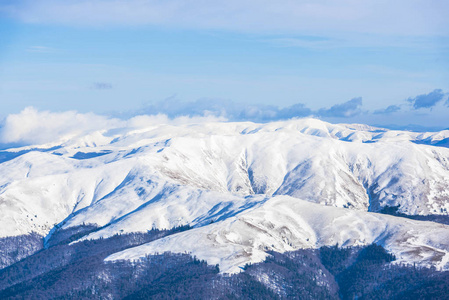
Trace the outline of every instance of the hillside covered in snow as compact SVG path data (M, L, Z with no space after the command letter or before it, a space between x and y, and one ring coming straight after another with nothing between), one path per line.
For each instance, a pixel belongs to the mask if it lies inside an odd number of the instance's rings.
M397 257L398 261L436 267L443 270L449 270L449 225L382 214L393 208L400 216L448 216L449 209L449 131L422 133L389 130L362 125L332 124L314 119L300 119L265 124L221 122L181 124L155 124L148 126L111 128L48 143L0 150L0 237L10 237L35 232L50 239L54 231L89 224L97 228L78 240L106 238L119 234L171 228L188 225L194 228L112 254L105 260L133 259L167 251L178 253L191 253L211 264L219 264L221 272L237 273L245 264L263 261L270 251L281 252L332 245L355 246L375 243L383 246Z

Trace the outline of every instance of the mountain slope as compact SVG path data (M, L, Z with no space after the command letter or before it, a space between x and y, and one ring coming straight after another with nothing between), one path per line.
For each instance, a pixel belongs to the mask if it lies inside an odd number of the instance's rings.
M222 272L236 273L247 264L263 261L267 255L266 251L286 252L304 248L316 248L329 245L351 246L366 245L373 243L380 244L397 256L399 263L416 263L420 265L433 266L445 270L449 269L449 241L447 237L449 226L430 222L423 222L383 215L323 206L286 196L277 196L267 201L262 205L250 211L246 211L223 221L177 234L137 247L128 249L110 256L105 260L137 259L146 255L169 251L182 253L186 251L202 259L207 260L209 264L219 264Z
M434 234L448 235L448 227L430 222L421 222L375 214L386 207L398 207L401 213L412 215L447 215L449 207L449 148L443 147L449 136L449 131L434 133L419 133L392 131L361 125L335 125L312 119L302 119L267 124L241 123L217 123L153 126L141 128L118 128L73 138L61 144L37 145L4 151L0 165L0 237L19 235L34 231L43 235L50 235L56 227L62 229L85 224L95 224L101 228L84 238L95 239L121 233L167 228L188 224L197 228L113 257L138 257L149 251L191 251L202 255L198 247L209 247L214 255L203 256L214 264L218 258L223 269L234 272L244 263L259 261L265 257L268 249L283 251L334 244L349 245L380 243L406 261L447 268L447 243Z

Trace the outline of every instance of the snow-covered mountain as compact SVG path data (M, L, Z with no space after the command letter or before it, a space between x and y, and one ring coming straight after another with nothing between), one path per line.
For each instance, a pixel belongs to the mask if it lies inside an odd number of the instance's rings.
M284 251L326 245L356 245L377 242L398 256L400 261L414 262L449 269L449 226L377 214L385 207L399 206L400 213L415 215L447 215L449 208L449 149L445 147L449 139L449 131L418 133L386 130L363 125L330 124L314 119L300 119L266 124L221 122L179 125L162 125L140 128L118 128L77 137L63 142L5 150L0 155L0 237L19 235L33 231L49 236L57 223L59 229L85 224L96 224L100 229L83 238L93 239L126 232L145 231L154 228L169 228L189 223L194 229L112 255L107 259L136 258L149 253L168 251L192 253L213 263L220 263L222 271L235 272L247 262L256 262L265 258L267 250Z
M445 269L449 269L449 226L430 222L415 221L384 215L323 206L287 196L276 196L251 209L223 221L166 237L148 244L128 249L110 256L106 260L137 259L146 255L169 251L182 253L186 251L206 260L212 264L219 264L222 272L237 273L245 264L263 261L267 255L266 250L281 252L291 251L303 248L314 248L326 245L355 246L374 243L382 245L397 256L397 263L415 263Z

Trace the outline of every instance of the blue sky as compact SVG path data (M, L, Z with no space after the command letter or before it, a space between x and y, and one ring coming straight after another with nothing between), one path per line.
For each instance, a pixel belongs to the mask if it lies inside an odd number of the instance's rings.
M237 1L143 0L117 1L95 0L51 0L19 1L2 0L0 6L0 118L21 112L25 107L32 106L39 110L91 112L98 114L125 117L143 113L148 114L164 113L170 116L212 114L224 116L232 120L266 121L311 115L333 122L359 122L380 125L416 125L435 128L449 128L449 37L448 2L432 0L365 1L346 0L338 1L245 0Z

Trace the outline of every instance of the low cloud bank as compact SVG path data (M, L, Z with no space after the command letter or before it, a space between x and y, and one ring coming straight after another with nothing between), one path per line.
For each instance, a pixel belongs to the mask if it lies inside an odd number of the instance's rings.
M391 105L387 107L387 108L375 110L373 113L376 114L391 114L397 112L401 110L401 107L397 105Z
M126 120L104 116L92 113L79 113L75 111L58 112L40 111L32 107L28 107L17 114L12 114L6 117L0 129L0 149L4 148L9 145L14 146L40 145L50 143L61 143L75 137L89 134L97 131L106 132L110 130L142 128L157 124L171 124L196 123L214 121L224 121L224 118L218 118L214 116L201 116L193 117L183 116L175 118L170 118L166 115L160 114L135 116Z
M317 112L319 116L328 117L342 117L340 118L353 117L358 115L362 112L361 108L362 104L362 98L358 97L341 104L337 104L328 109L321 109Z
M424 111L430 112L437 104L449 106L449 100L443 103L444 98L448 96L438 89L429 93L406 99L398 105L393 105L371 112L362 110L362 98L358 97L342 103L336 104L328 108L313 110L301 102L284 108L272 105L244 105L225 100L215 99L202 99L192 102L183 102L173 97L160 102L149 105L142 109L134 112L127 118L104 116L92 113L79 113L75 111L57 112L41 111L29 106L17 114L11 114L4 119L0 128L0 149L10 146L40 145L50 143L61 143L75 137L85 135L97 131L105 132L115 130L140 128L160 124L171 124L175 125L219 121L242 121L265 122L305 117L314 117L333 122L367 122L373 124L383 119L383 123L392 121L391 117L400 117L406 119L413 119L413 114L422 116Z
M284 108L272 105L257 105L239 104L231 101L218 99L202 99L192 102L182 102L175 98L171 97L163 101L147 106L138 113L147 114L161 113L173 118L184 116L196 116L211 115L225 118L230 121L242 121L265 122L303 117L330 117L343 118L355 116L361 114L362 99L361 97L353 99L343 103L334 105L330 108L322 108L315 111L309 108L304 103L297 103Z
M4 144L21 144L25 145L32 144L39 144L46 143L64 138L68 138L101 128L110 128L119 125L121 121L117 119L101 116L91 113L82 114L74 111L60 112L39 111L32 107L27 107L18 114L10 114L5 120L0 132L0 142Z
M415 109L426 108L432 108L444 99L445 95L441 89L435 89L435 90L427 94L423 94L416 96L417 97L407 99L407 100Z

